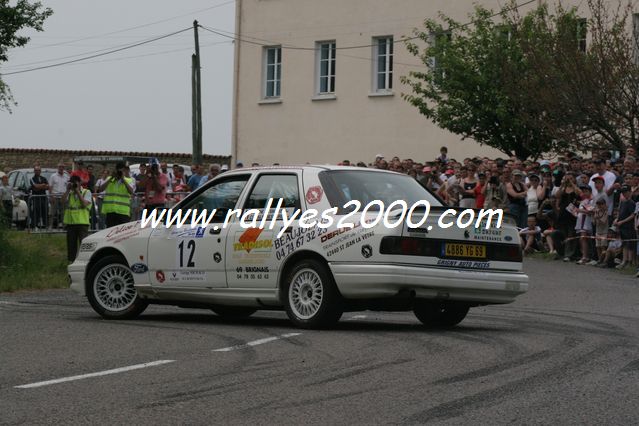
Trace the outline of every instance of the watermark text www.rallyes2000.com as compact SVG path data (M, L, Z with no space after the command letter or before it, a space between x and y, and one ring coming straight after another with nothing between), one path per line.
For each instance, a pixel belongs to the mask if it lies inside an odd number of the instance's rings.
M308 229L317 227L325 229L336 224L338 228L353 228L357 225L352 222L355 214L361 213L358 224L364 228L373 228L381 222L386 228L394 228L406 223L409 228L422 228L427 221L430 211L430 203L425 200L420 200L409 207L405 201L397 200L387 206L380 200L372 201L362 208L361 203L356 200L349 201L342 208L347 211L336 218L339 209L335 207L320 212L315 209L308 209L303 212L299 209L287 209L282 207L283 200L279 198L276 204L273 199L269 199L264 209L227 209L221 228L226 228L234 218L239 220L240 226L245 229L258 228L274 230L276 220L282 220L283 226L276 238L280 237L296 220L301 228ZM216 216L217 210L197 209L169 209L148 211L144 208L140 226L156 228L162 224L168 228L174 226L178 228L188 225L192 228L201 226L206 227L211 223L219 223L220 216ZM503 220L503 209L465 209L458 214L457 210L450 208L440 214L436 224L441 228L446 229L456 225L463 229L472 226L479 229L483 224L485 229L492 228L493 220L496 216L495 228L500 228ZM412 221L414 213L418 214L417 222ZM275 203L273 215L269 213ZM267 210L269 214L263 214Z

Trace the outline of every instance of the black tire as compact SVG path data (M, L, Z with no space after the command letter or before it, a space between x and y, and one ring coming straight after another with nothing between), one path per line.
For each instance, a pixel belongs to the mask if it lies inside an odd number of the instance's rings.
M239 319L248 318L258 310L250 307L232 306L216 306L210 309L217 315L224 318Z
M414 313L419 320L425 325L429 327L440 328L452 328L461 322L466 316L469 310L469 306L464 303L446 301L428 300L421 300L416 302L414 309Z
M282 286L282 300L289 318L295 325L301 328L314 329L328 328L336 324L343 314L343 303L342 298L338 291L331 273L325 265L317 260L310 259L298 262L286 272Z
M140 298L133 286L133 275L126 262L121 256L109 255L99 260L92 266L87 275L86 286L86 295L93 309L105 319L131 319L136 317L147 308L148 302Z

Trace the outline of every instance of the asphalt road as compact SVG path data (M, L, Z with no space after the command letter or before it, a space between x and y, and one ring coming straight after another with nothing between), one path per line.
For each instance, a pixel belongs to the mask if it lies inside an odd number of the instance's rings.
M246 321L224 321L210 312L166 307L151 307L136 321L102 321L83 299L67 290L0 295L0 423L7 424L126 424L380 424L384 423L495 424L639 424L639 279L591 267L527 259L526 266L533 288L511 305L475 308L455 330L437 331L423 329L411 313L346 313L337 329L329 331L295 330L280 312L260 312ZM57 379L69 380L58 383L45 383Z

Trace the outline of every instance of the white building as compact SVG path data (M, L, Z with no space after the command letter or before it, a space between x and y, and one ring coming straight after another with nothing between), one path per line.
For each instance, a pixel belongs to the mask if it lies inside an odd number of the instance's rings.
M448 146L450 157L459 159L476 155L503 156L501 152L469 140L461 141L459 136L441 129L420 114L417 109L402 98L401 93L410 93L410 89L400 83L400 77L412 70L424 70L425 66L406 50L402 38L411 36L413 28L421 27L424 18L436 18L440 11L462 22L466 22L476 2L461 0L236 0L236 32L242 41L236 41L232 155L234 159L248 163L255 161L262 164L281 163L335 163L345 160L371 162L377 154L424 161L435 159L441 146ZM484 6L497 10L506 3L502 0L480 1ZM535 2L521 8L523 13L536 6Z

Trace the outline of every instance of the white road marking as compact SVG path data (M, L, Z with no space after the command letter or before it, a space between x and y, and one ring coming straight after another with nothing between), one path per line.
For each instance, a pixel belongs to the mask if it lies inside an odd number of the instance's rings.
M40 387L55 384L89 378L102 376L120 373L128 371L161 365L175 362L175 360L160 360L151 362L124 367L108 370L92 373L67 377L23 385L16 386L14 387L23 389Z
M355 315L348 319L351 320L364 319L368 317L365 315Z
M276 336L260 339L243 344L234 346L228 347L212 350L212 352L227 352L235 350L243 349L245 348L263 344L282 339L284 339L296 336L301 335L301 333L288 333L280 336Z

